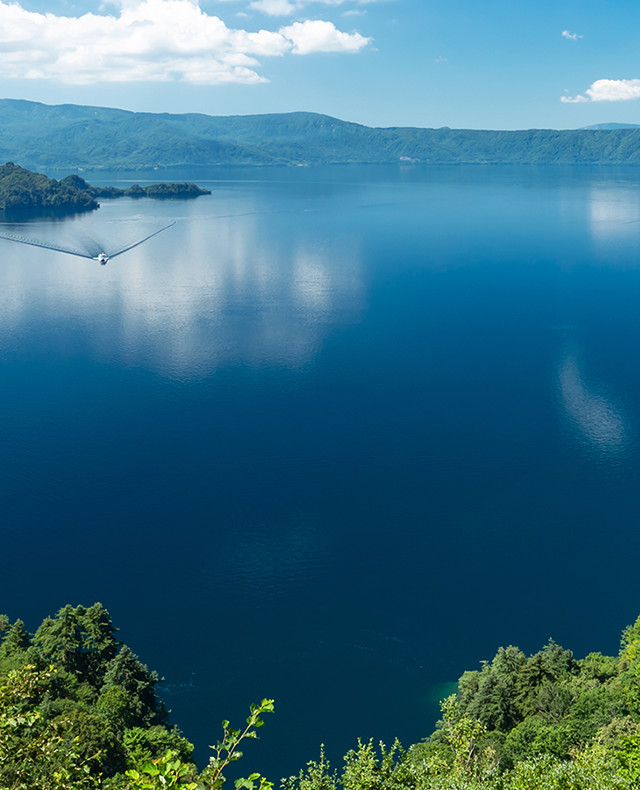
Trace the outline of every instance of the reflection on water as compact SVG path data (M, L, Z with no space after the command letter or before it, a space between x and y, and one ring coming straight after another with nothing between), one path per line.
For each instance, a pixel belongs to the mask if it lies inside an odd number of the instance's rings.
M98 357L122 358L128 365L148 367L163 375L182 380L202 378L228 362L298 366L310 359L322 341L328 325L354 319L362 304L361 255L355 243L343 240L330 244L315 244L313 239L299 239L291 246L280 236L270 244L262 241L269 236L264 217L218 218L202 214L180 222L162 235L117 259L101 272L89 262L68 259L59 253L23 247L0 239L4 261L0 273L0 328L4 336L17 333L31 323L36 304L40 322L53 323L61 316L75 317L75 342L86 342ZM71 235L67 229L49 225L39 235L54 239ZM76 221L75 233L81 236L86 230Z
M213 723L263 696L276 697L279 712L254 751L256 765L275 778L297 772L324 742L337 761L359 736L409 744L427 736L439 714L436 699L450 690L445 684L510 642L532 653L551 636L580 653L615 650L621 628L636 617L634 590L639 496L634 405L640 403L638 240L636 170L624 179L608 170L457 168L278 170L278 179L211 184L214 193L191 204L136 202L136 223L127 214L130 201L107 202L93 216L35 223L29 235L48 236L66 246L83 234L100 239L143 221L177 225L106 266L0 240L0 441L0 495L7 557L28 558L32 584L24 585L24 562L6 562L0 575L2 608L32 626L64 603L105 602L126 641L171 683L173 716L206 760ZM140 584L141 567L163 584ZM557 430L560 409L567 430Z
M583 438L601 454L622 453L628 445L630 432L627 420L622 409L609 398L595 385L586 381L581 371L575 354L567 352L560 367L559 374L559 384L562 403L567 413L579 430Z
M591 187L589 209L590 229L594 240L604 242L640 234L640 192L634 185L624 184L613 185L609 184L599 185L595 184Z

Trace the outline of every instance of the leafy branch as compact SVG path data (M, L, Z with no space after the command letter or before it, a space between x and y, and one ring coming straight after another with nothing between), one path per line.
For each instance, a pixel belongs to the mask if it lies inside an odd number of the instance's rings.
M249 738L256 739L258 736L256 730L264 725L262 714L273 712L274 708L274 700L264 698L260 704L250 704L250 714L246 720L246 726L242 729L232 728L228 720L222 721L223 737L216 745L209 747L214 750L214 755L210 757L208 766L204 770L201 776L206 790L219 790L225 782L223 772L228 765L242 757L242 753L238 748L242 741ZM257 773L252 773L249 777L236 780L235 785L236 790L271 790L273 784Z

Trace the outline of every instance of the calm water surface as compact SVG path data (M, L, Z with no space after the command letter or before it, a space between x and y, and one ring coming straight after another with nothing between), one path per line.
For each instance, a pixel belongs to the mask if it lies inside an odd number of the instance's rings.
M3 531L0 609L32 627L66 603L105 603L126 642L166 679L166 701L203 761L223 719L243 716L249 702L271 695L278 704L258 743L248 746L244 767L276 778L296 771L325 744L335 762L359 737L414 742L432 731L443 686L511 642L532 653L551 636L582 655L591 650L616 652L620 630L640 613L638 581L640 366L640 174L634 170L475 168L293 169L180 174L214 190L196 201L107 200L94 215L2 227L60 245L78 246L88 236L113 249L174 218L176 226L103 267L82 259L0 240L0 481Z

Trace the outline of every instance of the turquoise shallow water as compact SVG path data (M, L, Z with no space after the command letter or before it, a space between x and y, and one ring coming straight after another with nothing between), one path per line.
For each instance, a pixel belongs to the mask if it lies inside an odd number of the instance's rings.
M250 701L273 695L278 709L247 753L247 766L274 777L297 771L324 744L336 760L360 737L415 742L433 729L439 690L507 642L534 652L551 636L582 655L591 650L616 652L620 630L640 612L637 584L640 263L640 174L634 170L526 168L387 168L377 167L176 173L211 188L214 194L193 201L107 200L96 214L3 227L67 247L90 237L115 248L175 218L176 226L105 266L0 240L0 479L3 531L0 609L34 626L64 603L104 602L124 640L166 678L166 700L203 760L223 718L241 717ZM92 180L124 184L104 174Z

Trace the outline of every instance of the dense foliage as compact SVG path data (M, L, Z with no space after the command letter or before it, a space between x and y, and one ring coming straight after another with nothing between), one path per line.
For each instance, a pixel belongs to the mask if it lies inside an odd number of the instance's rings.
M462 164L466 163L640 165L640 128L499 131L405 128L372 128L317 114L303 112L247 116L220 116L137 113L114 109L71 105L49 106L33 102L0 99L0 157L20 161L33 168L63 168L75 170L81 167L120 169L181 166L362 163L392 163L412 161L431 164Z
M81 790L98 787L113 790L165 787L187 787L216 790L222 785L224 767L241 755L236 747L246 738L255 737L256 728L262 725L261 715L274 709L270 699L252 707L244 730L236 730L223 721L223 737L200 776L190 759L194 746L167 722L167 711L155 692L159 679L127 646L118 642L109 613L98 602L89 608L65 606L53 617L47 617L32 636L20 619L11 624L6 616L0 616L0 790ZM267 790L267 783L256 773L243 782L247 790Z
M81 184L70 177L57 181L39 173L35 173L9 162L0 168L0 209L62 208L81 211L95 209L98 205L86 184L80 179Z
M82 211L99 208L95 197L118 197L191 198L211 192L190 183L165 183L143 186L136 184L124 190L113 187L93 187L82 178L76 175L71 175L59 181L8 162L4 166L0 166L0 209L7 210L43 208Z
M137 197L171 198L178 197L182 198L195 197L200 195L211 194L210 190L203 189L191 183L163 183L144 186L136 184L122 191L124 196Z
M161 183L142 186L137 183L123 190L115 187L97 187L88 185L80 176L69 176L77 182L83 182L94 197L118 198L123 196L136 198L149 197L162 199L181 198L191 198L211 194L210 190L201 188L192 183Z
M297 776L284 781L284 790L363 790L595 790L636 790L640 785L640 618L623 633L621 651L616 658L593 653L580 660L551 640L541 651L527 658L517 647L500 648L491 662L485 662L480 670L465 672L459 680L457 692L442 702L442 718L432 736L404 752L398 742L389 749L363 742L345 756L342 772L332 771L323 755Z
M492 661L462 675L456 693L442 702L442 718L432 736L404 751L398 742L390 747L361 742L345 755L341 770L331 768L322 750L318 761L312 761L298 775L281 781L281 790L551 790L636 790L640 785L640 618L623 633L620 654L614 658L594 652L581 660L552 641L529 658L514 646L499 649ZM196 790L221 790L227 765L241 756L238 746L262 725L262 715L274 709L270 699L252 707L243 730L222 722L223 733L206 768L199 773L190 760L193 746L167 720L167 713L156 694L158 679L126 646L118 642L108 612L98 603L88 608L67 606L43 622L32 637L21 622L0 617L0 790L157 790L168 787ZM256 773L235 782L235 790L271 790L272 784Z

